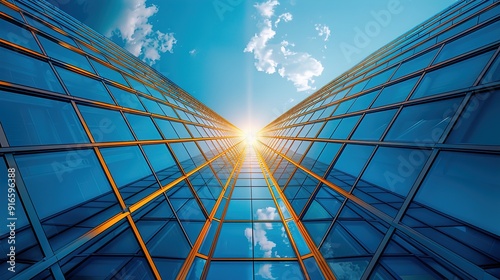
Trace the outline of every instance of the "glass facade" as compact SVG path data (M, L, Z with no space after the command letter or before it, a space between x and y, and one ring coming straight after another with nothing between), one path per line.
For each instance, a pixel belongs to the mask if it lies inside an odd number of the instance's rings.
M500 1L460 1L389 43L263 128L253 146L245 141L241 131L146 64L87 27L44 2L25 0L0 1L0 185L4 198L2 216L5 225L0 230L0 279L495 279L500 278L500 127L497 122L500 103Z

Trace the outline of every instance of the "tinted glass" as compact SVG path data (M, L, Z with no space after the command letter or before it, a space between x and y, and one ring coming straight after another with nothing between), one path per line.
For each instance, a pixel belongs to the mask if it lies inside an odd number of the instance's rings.
M31 96L0 91L0 121L11 146L54 144L79 143L90 142L71 104L64 102ZM22 122L15 122L11 120L22 120Z
M79 105L78 107L84 118L86 123L90 130L95 141L98 142L121 141L126 141L133 140L133 137L120 112L94 107Z

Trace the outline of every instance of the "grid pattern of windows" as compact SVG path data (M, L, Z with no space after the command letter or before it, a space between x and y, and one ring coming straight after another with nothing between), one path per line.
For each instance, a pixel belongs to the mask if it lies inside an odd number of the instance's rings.
M15 206L10 213L4 210L3 221L15 221L15 244L9 227L0 228L0 279L421 279L500 279L500 204L500 128L496 121L500 104L500 2L494 0L460 1L385 46L262 129L254 146L245 142L240 130L182 90L167 78L105 38L45 2L30 0L0 1L0 192L7 194L9 178L15 178ZM12 265L3 259L14 251L10 246L15 245L15 274L7 269Z
M282 191L337 279L470 279L500 279L500 236L499 219L500 179L498 171L500 164L500 128L496 122L500 97L500 78L498 74L500 22L500 1L460 1L382 48L265 127L261 132L258 149Z

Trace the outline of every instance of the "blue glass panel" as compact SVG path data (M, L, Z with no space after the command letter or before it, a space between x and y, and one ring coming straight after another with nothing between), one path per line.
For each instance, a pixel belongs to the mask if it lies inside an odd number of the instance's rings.
M172 126L170 121L162 119L154 118L155 121L166 139L177 139L179 138L177 134L175 132Z
M192 245L195 243L202 229L205 222L193 221L181 221L182 226L186 232Z
M153 260L159 273L163 280L164 279L175 279L179 272L182 267L184 260L167 259L161 258L153 258ZM140 275L139 274L138 279L140 279L144 275ZM197 263L197 261L199 258L195 259L195 263ZM202 269L204 264L204 262L201 268ZM194 279L192 278L186 278L189 279Z
M116 184L119 188L150 175L151 175L151 171L148 166L138 146L129 146L127 147L101 148L101 153Z
M290 231L291 236L295 242L295 246L296 245L301 256L302 256L311 252L310 251L302 235L298 229L296 223L293 221L288 221L286 223Z
M178 122L172 121L171 120L171 124L179 137L180 138L191 138L191 137L186 128L184 125L184 124Z
M428 150L418 149L405 149L384 147L380 147L370 162L361 179L391 192L394 192L402 196L406 196L409 190L420 172L430 153Z
M252 202L253 219L256 220L278 220L281 218L280 217L277 211L277 208L273 200L259 200L253 199Z
M199 252L203 254L208 255L210 249L214 240L214 237L216 232L219 225L219 222L215 220L212 220L208 231L204 238L199 250Z
M71 95L87 99L99 101L115 105L115 103L101 82L80 74L71 71L60 67L56 67L57 71L61 77L65 85Z
M312 279L325 279L325 278L320 270L314 257L312 257L304 260L304 264L306 268L308 274L311 280Z
M72 65L80 68L92 73L94 72L88 61L85 56L82 55L64 47L53 41L48 39L43 36L37 36L48 56L59 60L64 63Z
M340 156L334 166L334 169L340 170L353 176L357 177L361 171L362 167L364 166L374 147L373 146L355 145L347 145L342 152Z
M275 222L271 223L261 223L257 222L253 224L253 231L250 233L253 234L254 247L254 251L253 258L286 258L295 257L295 254L292 248L284 227L282 223Z
M357 123L361 116L359 114L358 116L354 116L348 117L342 119L334 133L332 134L330 138L333 139L343 139L341 140L347 139L351 132L355 124Z
M436 54L439 49L437 48L435 49L427 52L402 63L402 64L391 79L392 80L393 80L406 75L422 69L428 66L433 58L434 58Z
M136 94L121 89L110 85L107 85L108 89L110 90L119 106L121 106L125 107L142 111L146 111L145 110L143 106L139 100Z
M332 116L335 116L345 114L349 109L353 103L355 99L350 99L345 101L344 101L339 104L337 108L334 112Z
M148 241L146 241L146 245L152 257L158 257L181 258L186 258L189 253L191 249L186 238L183 233L178 223L174 221L170 221L156 234ZM138 225L139 231L141 231L141 229Z
M491 83L492 82L496 82L500 80L500 56L497 56L497 57L493 63L491 65L488 71L483 77L481 81L481 84Z
M89 200L106 193L111 192L111 188L105 176L100 164L92 150L79 150L72 151L27 155L20 155L16 156L16 161L36 210L39 218L42 219L51 215Z
M405 100L413 88L420 77L418 76L389 86L384 88L371 107L373 108L395 103L400 102Z
M15 146L51 144L84 143L90 142L71 104L64 102L8 92L0 91L0 121L10 145ZM12 120L23 120L17 122Z
M134 140L133 136L119 111L114 111L100 108L81 105L77 105L85 121L90 130L95 141L98 142L125 141Z
M466 35L446 44L436 59L434 64L444 61L451 58L468 52L472 50L489 44L496 41L500 38L500 22L496 22Z
M361 121L351 139L358 140L379 140L389 123L392 119L397 110L388 110L384 111L366 114Z
M186 279L191 280L196 280L201 279L201 278L206 261L207 260L197 257L194 260L192 265L190 269L186 278ZM171 278L173 278L177 275L173 275L173 277Z
M97 70L99 74L103 77L116 82L124 85L128 85L127 83L121 74L115 70L112 69L94 60L91 60L93 65Z
M272 199L271 193L267 187L253 187L252 190L252 198L255 199Z
M493 50L464 60L428 73L427 72L410 99L414 99L460 89L472 86L480 73L483 69L493 53ZM467 71L463 71L463 69L467 69Z
M140 96L139 97L139 98L144 105L148 111L155 114L164 115L163 111L162 110L159 106L157 102L148 98L147 98Z
M390 128L384 140L389 141L411 141L419 143L420 142L438 142L446 127L450 121L463 98L454 98L445 100L405 107L402 110Z
M126 117L136 136L140 140L147 140L162 139L158 131L149 116L138 115L125 113L125 117Z
M34 39L32 34L27 30L21 27L6 20L0 20L0 38L13 43L35 51L40 52L38 45ZM0 5L0 9L6 6ZM11 9L5 8L7 11Z
M474 95L468 103L461 115L461 116L453 128L447 142L452 143L460 143L486 145L500 145L500 127L496 121L498 118L498 108L500 108L500 92L496 91Z
M237 223L225 222L222 226L217 242L213 257L218 258L218 257L231 258L252 258L253 254L252 253L253 241L252 228L253 228L251 223Z
M365 258L361 259L354 259L336 259L332 261L327 261L327 262L337 279L362 279L362 276L368 265L369 259Z
M280 279L298 280L305 279L302 271L298 262L286 261L274 262L254 261L254 277L253 279L257 280ZM316 279L315 277L310 279Z
M496 155L449 152L441 152L435 162L421 186L415 198L416 201L451 216L500 236L500 223L491 223L491 217L492 213L500 213L500 205L497 198L500 197L500 189L498 185L500 181L500 174L497 167L500 166L500 157Z
M249 187L235 187L232 193L231 199L251 199L251 188Z
M230 200L228 208L225 217L225 219L230 220L252 220L251 200Z
M62 88L53 71L50 67L47 62L36 59L2 47L0 47L0 57L2 57L2 62L0 65L0 80L2 80L13 83L60 93L64 93Z
M254 279L253 266L253 261L241 261L237 262L233 261L211 261L210 264L206 280L234 280L236 275L239 280L250 280Z
M396 68L394 66L393 68L386 70L372 77L364 89L366 90L379 85L387 81L394 72Z
M347 112L353 112L361 110L367 109L377 95L379 91L375 91L360 96L356 98L354 103L353 104L349 109Z
M309 234L309 235L314 242L317 248L320 244L328 230L330 226L331 222L327 221L304 221L303 223Z
M164 144L160 144L156 145L144 145L143 148L145 153L155 172L159 172L165 169L169 168L173 168L174 170L178 170L175 162L172 156Z
M318 138L330 138L330 137L336 129L342 119L335 119L327 122L318 136Z

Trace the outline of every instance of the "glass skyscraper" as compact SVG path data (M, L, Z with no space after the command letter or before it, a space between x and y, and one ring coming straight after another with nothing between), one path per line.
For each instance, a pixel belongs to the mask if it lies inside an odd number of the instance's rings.
M0 1L0 182L3 225L0 229L0 279L495 279L500 278L500 76L500 1L460 1L394 40L266 126L259 133L255 143L245 139L239 129L182 90L177 85L113 43L45 2L22 0Z

